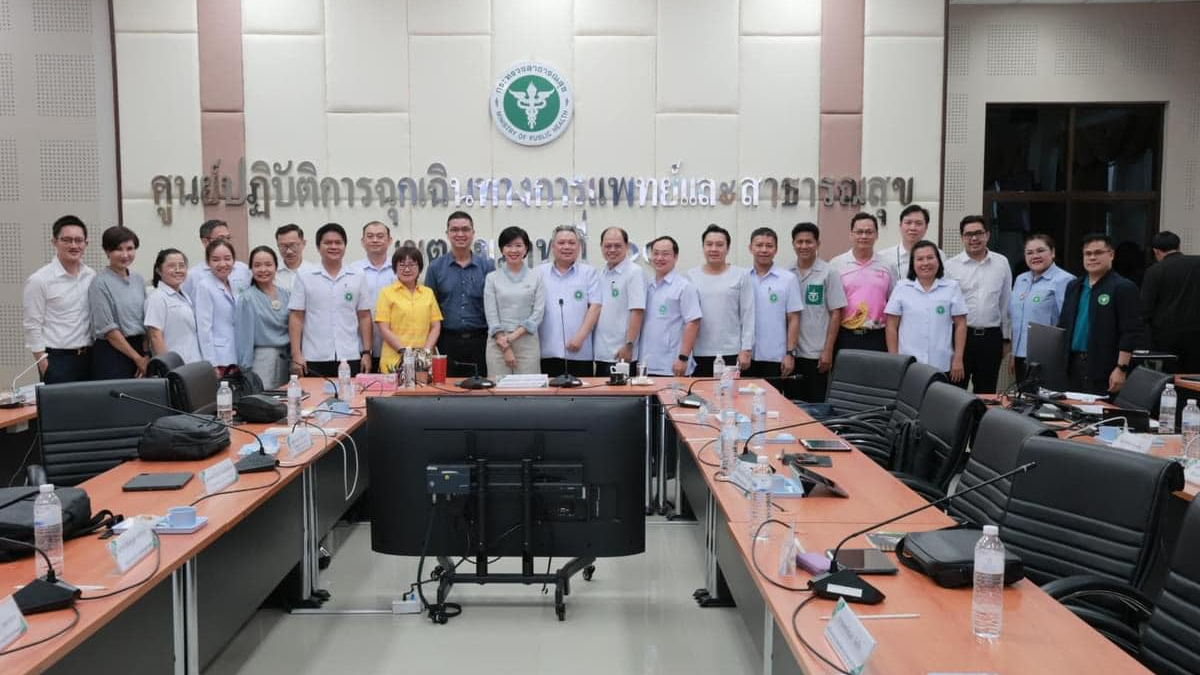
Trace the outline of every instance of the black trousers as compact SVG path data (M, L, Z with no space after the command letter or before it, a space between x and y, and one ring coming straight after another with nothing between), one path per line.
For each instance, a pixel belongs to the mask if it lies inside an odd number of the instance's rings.
M336 378L338 374L337 371L340 364L339 360L327 361L314 361L308 360L307 365L308 375ZM360 373L361 359L355 358L346 360L353 377Z
M540 362L542 373L554 377L563 373L565 368L566 372L577 377L592 377L594 372L593 361L568 360L560 358L542 358ZM607 377L608 373L607 368L602 376Z
M1108 374L1093 378L1088 375L1089 370L1088 355L1082 352L1071 352L1068 369L1068 380L1072 391L1101 395L1108 394Z
M713 367L717 356L698 356L692 355L695 362L695 368L691 377L704 377L709 378L713 377ZM732 366L737 368L737 353L730 355L721 355L726 367Z
M1027 373L1027 365L1025 357L1013 357L1014 367L1014 375L1016 383L1024 380Z
M86 381L92 379L91 368L91 346L77 349L63 349L47 348L47 368L42 377L42 381L47 384L81 381Z
M442 329L436 346L440 353L448 357L447 370L448 377L469 377L475 374L475 370L469 365L460 364L475 364L478 368L478 374L482 377L487 375L485 352L487 340L486 329L450 330Z
M1003 335L1000 327L980 328L968 327L964 355L964 378L956 384L965 389L973 382L973 392L977 394L995 394L1003 350Z
M885 330L881 328L862 331L840 328L835 344L835 352L844 349L852 349L869 350L887 352Z
M1165 366L1170 366L1171 372L1186 374L1200 373L1200 332L1181 332L1168 335L1154 336L1153 345L1155 349L1173 354L1179 357L1173 362L1167 361Z
M102 338L96 340L92 348L92 379L100 380L109 379L122 379L133 378L136 373L136 366L132 360L112 346L107 339ZM143 336L124 336L127 342L138 354L144 354L143 343Z
M786 382L785 393L789 399L805 401L811 403L821 402L825 400L828 387L828 372L823 373L818 371L818 359L796 358L796 374L801 375L800 379Z

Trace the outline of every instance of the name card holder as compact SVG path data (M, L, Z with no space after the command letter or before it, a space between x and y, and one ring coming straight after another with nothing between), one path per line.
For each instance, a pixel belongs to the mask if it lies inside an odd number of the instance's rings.
M876 641L865 628L860 620L848 606L844 599L839 598L824 632L825 637L848 670L855 675L859 675L863 670L876 645Z
M0 601L0 651L18 639L28 631L28 625L11 595Z
M199 474L205 488L205 494L209 495L217 493L236 482L238 478L238 473L233 461L227 458L203 470Z

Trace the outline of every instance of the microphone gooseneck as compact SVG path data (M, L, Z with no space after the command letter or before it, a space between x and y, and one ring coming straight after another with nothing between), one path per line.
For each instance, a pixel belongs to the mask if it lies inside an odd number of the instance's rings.
M568 388L581 387L583 382L569 372L569 365L567 361L567 342L565 326L565 306L563 298L558 298L558 304L560 312L560 326L562 333L563 359L564 363L563 372L549 381L548 385L551 387Z

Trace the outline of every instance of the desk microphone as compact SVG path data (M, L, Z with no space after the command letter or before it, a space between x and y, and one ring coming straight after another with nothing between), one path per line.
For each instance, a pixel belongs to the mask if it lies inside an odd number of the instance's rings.
M558 303L560 314L560 326L562 330L562 335L564 368L563 373L553 378L548 382L548 386L552 387L567 388L573 388L582 386L582 381L570 374L568 370L566 340L564 299L559 298Z
M260 436L252 431L226 423L217 418L192 413L144 399L132 396L116 390L109 390L109 396L121 400L129 400L177 414L181 414L207 422L212 422L231 430L236 430L251 436L258 442L258 452L243 457L234 465L239 474L269 471L274 469L278 463L276 459L266 454L263 443Z
M768 433L793 428L806 426L823 422L824 420L811 419L806 421L765 429L761 431L754 432L749 435L744 443L743 450L739 457L741 460L754 464L757 460L757 454L749 450L750 441L756 436L762 435ZM860 415L871 414L879 412L888 412L894 408L894 404L887 404L871 408L866 409L838 418L841 419L850 419Z
M321 405L327 402L331 399L338 400L339 388L336 382L331 378L324 375L316 374L316 376L321 378L332 387L333 396L326 399ZM308 375L308 370L306 365L293 360L286 354L282 353L278 355L280 359L288 361L292 365L294 365L300 368L300 375L304 376Z
M685 395L678 399L677 406L685 408L698 408L707 405L707 400L697 394L693 394L692 390L696 384L703 382L719 382L720 378L711 378L705 378L695 379L689 386Z
M852 533L841 540L833 550L829 565L829 572L813 579L808 583L809 587L816 596L827 599L835 599L843 598L848 602L871 604L877 604L885 598L884 594L866 582L853 570L841 566L837 561L838 555L843 545L853 538L926 509L946 503L953 498L979 489L1016 474L1025 472L1036 466L1036 462L1028 462L983 482L933 501L921 506Z
M477 364L469 362L453 361L454 364L460 366L470 366L474 373L469 377L458 382L456 386L462 389L472 390L489 389L495 387L495 383L489 379L479 376L479 368Z
M43 353L43 355L36 360L29 366L15 376L12 381L11 388L11 398L9 402L0 404L0 408L15 408L24 405L25 401L25 397L20 394L16 386L17 381L40 363L48 358L48 353Z
M31 549L44 558L47 566L46 578L36 578L11 595L23 615L45 612L71 607L81 595L81 591L74 586L57 578L50 559L45 551L33 544L0 536L0 541Z

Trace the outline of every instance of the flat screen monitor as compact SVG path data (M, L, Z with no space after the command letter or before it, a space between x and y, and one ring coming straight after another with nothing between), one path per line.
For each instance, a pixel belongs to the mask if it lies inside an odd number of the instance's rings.
M1067 338L1065 329L1056 326L1034 323L1029 324L1026 361L1027 365L1035 363L1039 365L1041 386L1054 391L1066 391L1069 387L1067 372Z
M646 414L644 399L637 397L493 396L375 397L367 400L372 550L395 555L463 556L475 553L482 535L488 556L610 557L637 554L645 549L644 485ZM535 485L529 542L523 542L524 505L519 466L527 460ZM439 481L459 480L460 494L440 495L438 506L432 506L430 476ZM482 502L468 482L478 481L481 474L489 475ZM442 486L435 489L448 493L457 488ZM488 467L480 472L479 462L485 461Z

